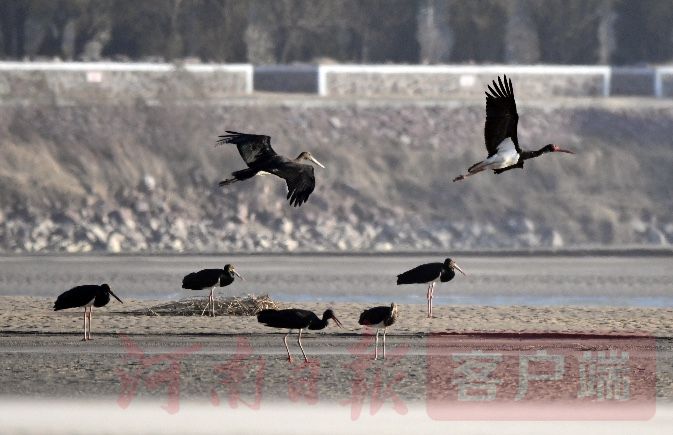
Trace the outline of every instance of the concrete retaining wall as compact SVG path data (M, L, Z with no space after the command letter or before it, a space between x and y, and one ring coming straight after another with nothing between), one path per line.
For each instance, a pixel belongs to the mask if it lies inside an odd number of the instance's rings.
M196 64L183 65L139 63L0 62L0 104L25 104L37 102L62 105L89 104L134 104L139 101L149 105L176 102L218 102L228 97L249 94L255 91L268 92L317 94L322 96L375 97L480 98L487 86L496 76L505 74L513 79L517 96L525 98L625 96L654 96L660 98L673 98L673 67L654 67L628 68L601 66L513 66L509 65L461 66L387 65L267 65L254 67L247 64L218 65Z
M516 83L525 80L525 86L516 87L517 96L539 98L554 96L608 96L610 89L610 68L584 66L574 67L526 66L515 67L507 66L377 66L337 65L320 67L320 95L341 96L351 95L376 96L464 97L469 98L482 93L490 82L498 75L506 74Z
M64 105L97 104L133 104L139 100L147 104L158 104L166 102L220 100L229 96L252 93L252 66L243 64L235 65L190 65L178 66L170 64L128 63L40 63L0 62L0 101L4 103L42 103Z

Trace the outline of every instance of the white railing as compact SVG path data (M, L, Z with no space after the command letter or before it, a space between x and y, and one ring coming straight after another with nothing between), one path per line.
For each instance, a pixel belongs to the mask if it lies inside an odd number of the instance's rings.
M673 67L656 67L654 75L654 93L655 97L660 98L664 98L663 79L663 75L673 75Z
M459 65L455 66L447 65L336 65L320 65L318 72L318 84L319 94L323 96L328 95L328 74L332 73L371 74L443 74L452 75L505 74L566 75L597 75L602 77L602 96L610 96L611 74L611 66L568 66L546 65L517 66L509 65Z
M293 72L315 72L316 87L319 95L324 96L330 95L329 84L330 74L407 74L411 75L438 74L465 76L485 74L494 75L504 74L519 75L566 75L583 76L592 75L599 76L601 81L600 94L607 97L611 95L613 72L613 68L609 66L577 66L543 65L520 66L510 65L361 65L351 64L329 65L267 65L254 67L250 64L194 64L99 62L55 62L0 62L0 72L5 71L77 71L89 73L108 72L171 72L183 70L194 73L207 73L222 72L243 73L245 77L245 93L254 92L254 71L287 74L290 78ZM673 84L669 85L664 79L673 76L673 66L634 68L633 70L642 75L652 74L652 95L659 98L673 95Z
M54 71L95 73L100 72L172 72L182 70L195 73L205 73L224 72L241 73L245 74L245 88L247 93L253 93L253 66L249 64L196 64L148 63L100 62L0 62L0 72L5 71Z

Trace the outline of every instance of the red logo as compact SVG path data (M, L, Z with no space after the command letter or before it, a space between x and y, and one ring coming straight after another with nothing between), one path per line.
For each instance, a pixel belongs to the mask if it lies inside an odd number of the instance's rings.
M510 335L491 338L434 334L428 338L427 407L429 417L439 420L642 420L651 418L655 414L656 398L656 343L654 337L614 337L588 338L575 335L529 335L519 338Z

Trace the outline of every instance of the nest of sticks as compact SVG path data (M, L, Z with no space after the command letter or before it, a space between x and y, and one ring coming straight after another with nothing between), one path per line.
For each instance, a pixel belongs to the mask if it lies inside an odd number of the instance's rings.
M248 295L244 296L223 298L215 298L215 315L242 316L255 316L260 311L266 309L278 309L277 304L267 295ZM192 297L153 306L142 310L144 314L152 316L200 316L208 303L208 296L204 297ZM210 312L210 308L203 314L208 315Z

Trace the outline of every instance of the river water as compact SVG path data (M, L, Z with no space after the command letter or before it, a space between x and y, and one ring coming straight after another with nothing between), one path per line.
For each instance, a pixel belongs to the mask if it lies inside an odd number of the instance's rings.
M187 273L203 268L223 267L225 263L233 263L246 280L218 290L218 296L248 294L268 294L274 299L288 302L303 301L390 303L424 303L426 286L422 285L395 285L396 275L421 263L444 260L441 256L401 255L313 255L153 256L9 256L0 258L0 295L24 295L53 297L78 284L108 282L120 297L167 300L206 293L181 290L181 279ZM657 256L607 256L603 257L579 256L503 256L462 256L455 259L468 276L457 275L453 281L439 284L435 291L435 304L522 305L584 305L673 307L673 257Z

